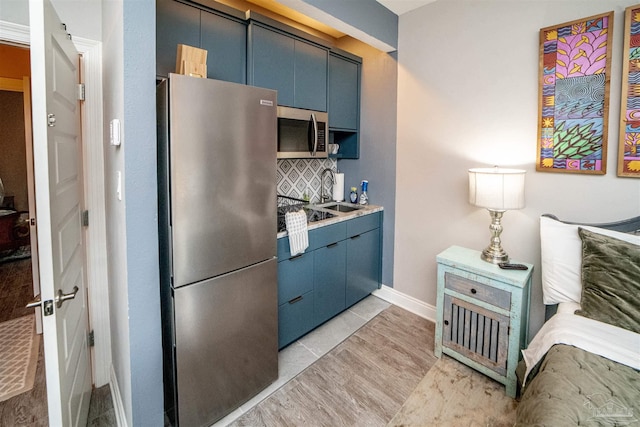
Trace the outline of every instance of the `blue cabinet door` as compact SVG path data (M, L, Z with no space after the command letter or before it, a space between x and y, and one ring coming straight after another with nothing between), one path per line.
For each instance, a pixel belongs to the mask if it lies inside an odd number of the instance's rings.
M278 331L278 338L279 348L286 346L315 327L314 320L313 286L314 258L314 251L308 252L291 257L285 257L284 252L288 252L288 244L286 251L282 245L278 253L278 304L279 308ZM278 241L285 241L285 238Z
M329 128L345 129L357 131L359 127L359 83L360 65L354 62L335 55L330 55L329 60Z
M207 78L223 80L242 84L246 84L247 27L245 23L223 17L219 15L202 11L200 31L200 48L207 50Z
M310 252L295 256L278 262L278 304L280 305L298 297L303 294L313 290L313 276L314 252Z
M279 306L278 315L278 348L280 349L289 344L315 327L313 318L314 296L313 290Z
M322 111L327 111L328 54L328 50L295 38L289 35L269 29L254 23L250 28L251 49L250 74L250 84L255 86L278 90L278 105Z
M346 241L342 240L328 245L318 249L314 252L314 323L318 325L328 320L345 309L346 248Z
M295 60L294 103L294 107L320 111L327 111L327 74L328 50L297 40L295 42Z
M350 237L347 241L346 295L346 306L349 307L364 298L379 287L380 281L379 275L381 258L380 237L380 228Z
M295 40L283 34L265 28L258 25L251 25L251 76L250 85L278 90L278 105L294 106L294 96Z
M170 73L176 72L176 53L178 44L183 44L207 50L207 77L222 80L245 84L247 80L246 76L247 38L246 22L196 8L174 0L158 0L156 10L157 17L156 50L157 76L166 76Z
M156 23L157 27L156 36L156 69L157 75L166 77L170 73L176 73L176 62L177 44L183 44L198 47L200 46L200 10L182 3L172 0L158 0L156 4Z

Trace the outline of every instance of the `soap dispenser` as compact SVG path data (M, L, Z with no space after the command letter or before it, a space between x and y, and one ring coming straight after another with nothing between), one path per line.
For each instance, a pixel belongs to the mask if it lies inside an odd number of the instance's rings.
M355 204L356 203L358 202L357 188L355 187L351 187L350 198L350 202Z

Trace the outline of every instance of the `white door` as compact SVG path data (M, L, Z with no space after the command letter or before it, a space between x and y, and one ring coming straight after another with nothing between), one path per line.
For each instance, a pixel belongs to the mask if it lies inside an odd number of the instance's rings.
M85 259L81 225L82 197L80 110L77 95L77 84L79 80L78 54L49 0L29 0L30 19L34 160L40 277L49 423L53 426L86 426L91 389L91 375L87 332L88 326Z

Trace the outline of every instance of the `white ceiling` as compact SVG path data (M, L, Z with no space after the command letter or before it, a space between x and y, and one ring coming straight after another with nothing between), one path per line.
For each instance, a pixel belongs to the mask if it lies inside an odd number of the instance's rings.
M393 12L398 16L411 10L416 9L424 5L436 1L434 0L376 0L381 4Z

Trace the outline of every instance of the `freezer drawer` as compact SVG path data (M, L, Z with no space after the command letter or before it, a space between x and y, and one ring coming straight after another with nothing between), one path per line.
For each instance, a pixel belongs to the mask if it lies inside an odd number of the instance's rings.
M274 259L221 276L175 289L175 339L178 414L179 426L194 426L211 425L249 399L278 378L277 263Z

